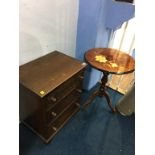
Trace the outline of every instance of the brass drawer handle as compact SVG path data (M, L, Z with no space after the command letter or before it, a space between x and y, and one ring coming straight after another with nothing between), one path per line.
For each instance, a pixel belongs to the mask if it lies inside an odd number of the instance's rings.
M76 89L77 92L82 93L82 90L80 89Z
M52 129L55 131L57 131L57 128L53 126Z
M88 64L84 62L80 65L85 66Z
M54 102L58 101L57 100L55 97L51 97L50 100Z
M80 104L78 103L74 103L79 107L80 107Z
M79 76L80 79L84 79L84 76Z
M53 117L54 115L54 117L58 115L56 113L52 111L51 113Z

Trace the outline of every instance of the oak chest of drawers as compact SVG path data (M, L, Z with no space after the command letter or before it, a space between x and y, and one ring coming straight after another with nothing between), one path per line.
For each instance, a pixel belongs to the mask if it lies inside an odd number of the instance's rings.
M33 130L36 134L40 136L44 142L48 143L53 137L63 126L80 108L80 98L82 91L82 87L84 70L86 66L86 64L79 61L71 57L61 53L57 51L54 51L44 56L30 62L19 67L19 73L19 104L20 120L28 127Z

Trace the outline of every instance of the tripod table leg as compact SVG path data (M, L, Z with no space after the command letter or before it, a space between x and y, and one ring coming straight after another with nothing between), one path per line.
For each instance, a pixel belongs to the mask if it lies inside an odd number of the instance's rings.
M97 95L98 97L99 90L95 91L92 95L91 94L85 103L83 104L83 108L85 109L89 106L87 105L91 105L89 104L94 100Z
M108 105L113 113L117 112L116 111L115 108L112 107L111 98L110 100L109 94L106 92L105 87L106 89L106 84L108 80L108 77L109 73L104 73L104 74L101 80L101 85L99 89L99 95L100 97L104 96L106 98Z

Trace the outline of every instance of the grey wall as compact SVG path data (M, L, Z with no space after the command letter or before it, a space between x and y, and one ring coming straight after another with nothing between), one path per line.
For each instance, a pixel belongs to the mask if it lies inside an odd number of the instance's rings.
M39 57L48 53L54 50L58 50L62 52L71 56L75 56L76 39L77 29L77 24L79 5L79 0L59 0L61 1L55 0L20 0L20 27L20 33L19 62L20 65L28 62Z

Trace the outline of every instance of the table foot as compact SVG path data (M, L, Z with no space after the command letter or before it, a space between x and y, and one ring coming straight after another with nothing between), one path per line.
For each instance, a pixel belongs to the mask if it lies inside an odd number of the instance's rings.
M107 92L104 91L103 96L105 97L109 107L114 114L116 111L115 107L113 107L109 96Z
M109 96L108 92L106 92L106 84L108 80L108 76L109 74L108 73L104 73L104 75L101 80L101 84L99 89L95 91L92 95L90 95L86 102L83 104L83 108L86 109L94 99L96 96L103 97L105 97L109 107L114 114L116 111L115 107L113 107Z
M92 93L83 105L82 107L85 109L89 106L87 105L90 105L93 100L94 100L97 95L98 97L99 91L98 89L97 92L96 90L93 94Z

